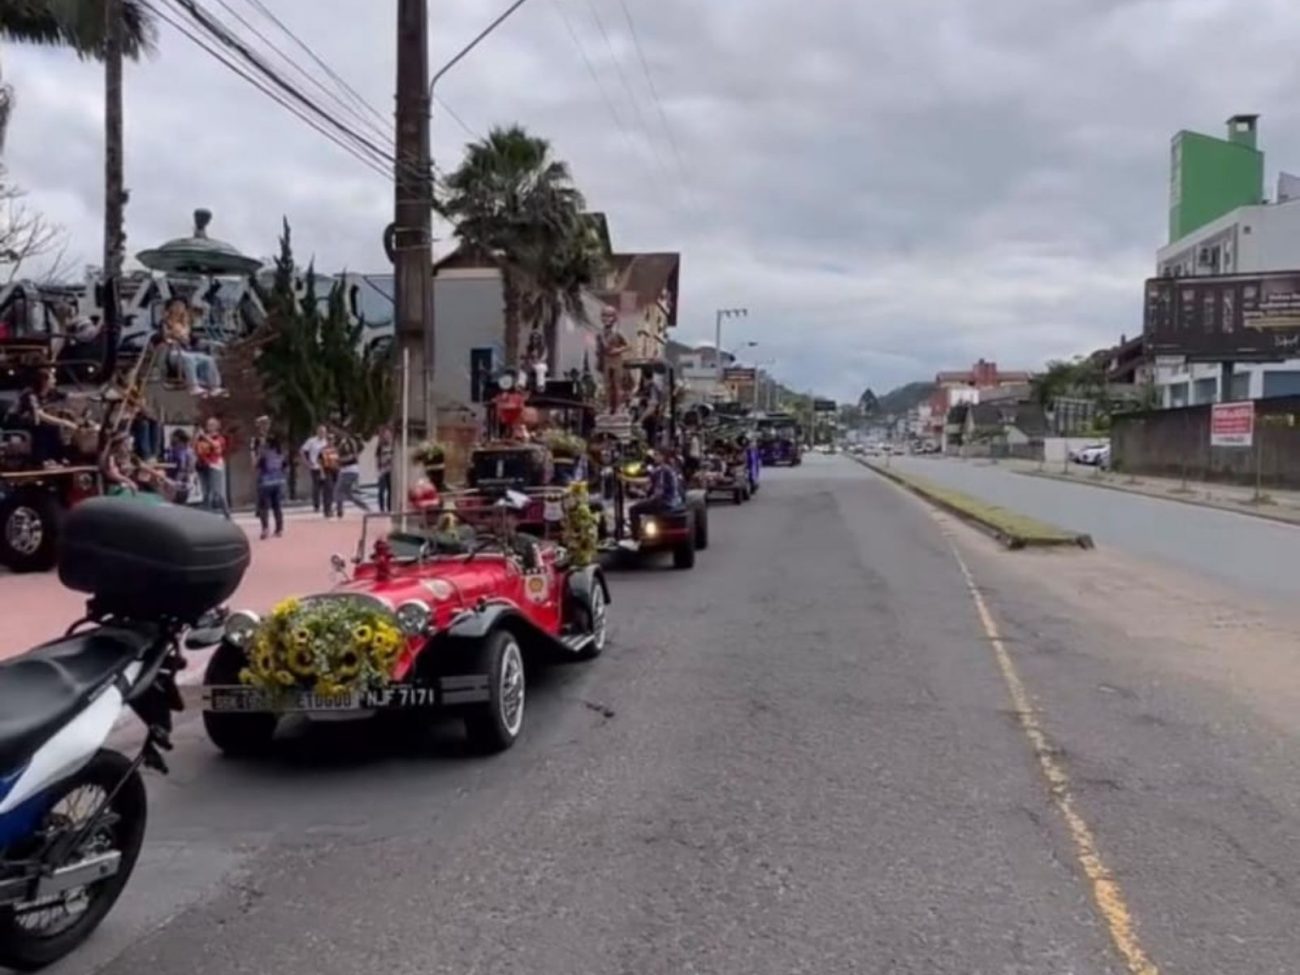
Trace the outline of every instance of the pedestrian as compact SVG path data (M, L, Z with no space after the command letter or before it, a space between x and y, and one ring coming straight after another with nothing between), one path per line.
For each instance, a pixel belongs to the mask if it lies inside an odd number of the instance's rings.
M322 494L325 516L328 520L332 515L337 501L337 486L339 478L339 434L330 431L326 437L326 443L319 456L322 479ZM339 508L338 515L342 518L342 512Z
M275 534L277 538L283 536L283 513L282 509L287 463L279 438L273 434L268 434L261 442L255 464L257 479L257 512L261 527L261 537L264 541L269 534L271 516L274 516Z
M184 429L177 429L173 432L171 444L167 452L166 461L171 473L171 477L174 484L173 501L178 504L186 506L189 502L193 483L196 479L196 456L191 444L191 437Z
M335 506L338 517L342 518L344 500L350 500L365 513L369 513L370 508L357 492L360 476L359 462L360 446L355 437L345 431L340 431L336 439L338 472L334 495Z
M388 513L392 511L392 492L394 445L394 436L391 427L385 426L380 430L378 443L376 449L376 461L378 476L378 507L381 512Z
M226 490L226 471L225 458L227 450L227 440L221 432L220 421L215 417L209 417L195 441L196 467L202 492L203 506L214 512L219 512L229 519L230 513Z
M271 420L269 416L264 414L257 417L254 422L253 434L249 442L250 456L254 466L262 448L270 435L271 427Z
M321 455L328 444L328 431L326 425L322 424L316 428L316 432L301 445L300 453L309 470L311 482L311 492L313 511L319 513L322 509L322 501L325 501L325 514L329 517L332 494L324 494L325 478L321 463Z

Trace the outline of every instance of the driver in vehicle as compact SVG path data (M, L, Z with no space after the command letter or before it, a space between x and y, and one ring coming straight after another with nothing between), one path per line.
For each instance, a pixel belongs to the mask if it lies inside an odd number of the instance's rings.
M646 465L649 470L649 492L645 498L632 504L629 509L632 539L640 541L642 521L649 516L683 510L685 502L681 478L668 452L650 450L646 457Z

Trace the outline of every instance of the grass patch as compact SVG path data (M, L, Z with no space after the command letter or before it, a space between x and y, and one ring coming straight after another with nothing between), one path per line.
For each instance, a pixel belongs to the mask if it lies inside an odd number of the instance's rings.
M1090 536L1058 527L978 499L956 490L935 484L922 478L864 462L865 466L902 486L939 507L989 533L1011 548L1050 546L1073 546L1092 548Z

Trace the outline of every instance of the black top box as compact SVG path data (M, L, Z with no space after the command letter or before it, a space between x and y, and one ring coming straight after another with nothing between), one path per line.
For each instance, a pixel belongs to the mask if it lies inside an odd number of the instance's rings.
M234 593L251 561L247 536L238 526L218 515L174 505L155 505L123 498L92 498L74 507L63 524L58 551L58 577L67 588L94 596L99 611L136 619L193 622L209 610L220 605Z

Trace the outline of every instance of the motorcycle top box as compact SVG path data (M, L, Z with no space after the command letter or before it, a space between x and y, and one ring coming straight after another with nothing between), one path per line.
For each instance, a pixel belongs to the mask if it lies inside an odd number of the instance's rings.
M134 619L172 619L190 623L234 594L249 564L250 552L246 535L238 526L215 514L173 506L148 505L121 498L97 498L86 501L69 513L61 534L58 556L58 571L61 582L70 589L93 596L99 610Z

